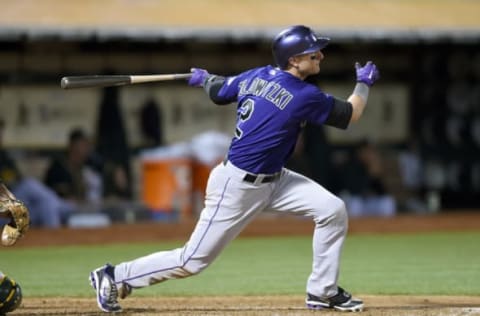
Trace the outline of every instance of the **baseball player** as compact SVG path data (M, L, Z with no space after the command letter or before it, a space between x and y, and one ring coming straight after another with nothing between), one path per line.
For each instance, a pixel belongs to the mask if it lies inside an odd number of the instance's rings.
M25 235L29 228L30 218L28 208L12 194L8 188L0 181L0 245L5 246L12 246L21 238ZM13 311L20 306L23 296L21 288L19 284L15 282L12 278L4 274L0 270L0 316L4 316L8 313Z
M113 265L107 264L93 271L90 276L91 284L96 291L98 305L103 311L114 312L122 310L117 300L130 294L132 289L141 288L171 279L188 277L199 273L211 264L220 253L257 215L266 210L312 218L315 223L313 238L313 267L306 286L307 295L306 304L309 309L328 308L343 311L362 311L364 302L354 298L337 284L341 251L347 231L347 214L344 202L317 183L306 177L285 168L284 165L292 152L304 122L311 124L324 124L343 129L360 118L366 105L370 88L380 76L375 64L367 62L365 66L356 65L356 84L352 93L346 101L325 93L315 86L304 81L308 76L318 74L324 55L322 50L329 42L328 38L317 36L309 27L298 25L284 30L274 38L272 48L276 66L265 66L246 71L236 76L226 77L209 74L206 70L194 68L188 85L204 88L211 100L219 105L237 102L237 120L235 133L225 160L211 171L206 191L205 207L189 240L182 248L154 253L131 261Z

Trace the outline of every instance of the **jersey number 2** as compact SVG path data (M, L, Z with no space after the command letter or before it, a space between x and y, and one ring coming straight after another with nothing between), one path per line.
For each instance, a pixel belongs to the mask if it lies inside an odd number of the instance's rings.
M250 99L246 99L239 108L238 111L239 118L237 124L236 128L235 133L236 138L241 138L242 134L243 136L243 131L240 127L241 124L251 118L252 114L254 110L254 101Z

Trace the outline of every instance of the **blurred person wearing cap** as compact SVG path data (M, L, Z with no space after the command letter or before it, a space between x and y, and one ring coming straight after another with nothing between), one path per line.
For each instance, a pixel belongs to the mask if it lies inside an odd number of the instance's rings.
M93 159L94 155L92 144L90 138L82 128L73 128L70 132L68 138L68 144L65 152L51 161L45 174L44 182L48 186L62 198L76 204L78 208L97 206L102 202L103 186L101 175L102 162L98 159Z

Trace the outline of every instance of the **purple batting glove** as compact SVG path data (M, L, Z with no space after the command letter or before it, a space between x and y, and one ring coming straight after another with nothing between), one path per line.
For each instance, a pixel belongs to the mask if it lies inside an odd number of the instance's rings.
M380 75L378 70L375 64L370 61L368 61L365 66L361 67L361 66L358 62L355 64L356 72L357 82L361 82L364 83L370 87L380 78Z
M187 83L191 86L196 87L203 87L204 84L209 75L208 71L203 69L197 68L191 68L192 75Z

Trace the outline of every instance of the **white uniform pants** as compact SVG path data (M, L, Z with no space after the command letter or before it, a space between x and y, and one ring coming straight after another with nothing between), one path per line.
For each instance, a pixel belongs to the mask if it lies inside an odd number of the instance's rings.
M243 180L246 172L229 163L217 165L212 171L207 185L205 207L189 240L182 248L154 253L131 261L118 264L115 268L115 281L119 286L123 281L135 288L140 288L170 279L186 277L200 272L213 262L227 244L235 238L250 221L263 211L272 211L310 217L316 222L313 237L313 259L312 272L307 283L307 292L314 295L327 297L336 294L341 251L348 225L347 215L343 201L310 179L287 169L283 169L279 178L269 183L252 184Z

